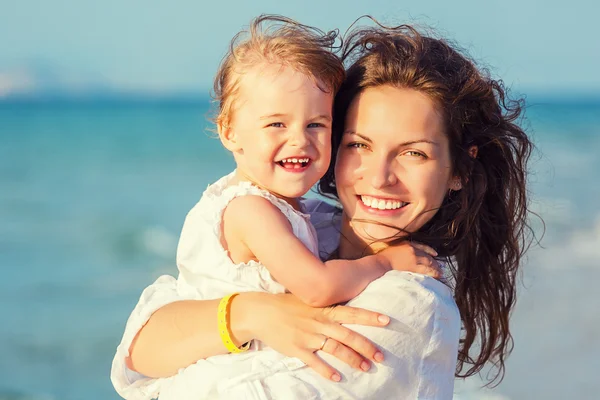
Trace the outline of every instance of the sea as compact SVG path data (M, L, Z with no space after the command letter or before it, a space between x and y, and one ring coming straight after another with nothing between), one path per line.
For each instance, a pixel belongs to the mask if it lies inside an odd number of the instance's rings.
M176 274L175 253L179 232L187 212L197 201L207 185L233 169L233 161L211 130L209 99L108 99L98 100L0 101L0 400L102 400L119 399L109 380L111 361L129 315L144 288L162 274ZM529 187L532 208L539 216L530 218L537 237L526 258L519 281L518 302L512 317L514 349L507 361L504 380L495 388L481 388L485 375L456 381L456 399L600 399L600 185L600 99L553 96L528 99L523 125L537 146L531 159Z

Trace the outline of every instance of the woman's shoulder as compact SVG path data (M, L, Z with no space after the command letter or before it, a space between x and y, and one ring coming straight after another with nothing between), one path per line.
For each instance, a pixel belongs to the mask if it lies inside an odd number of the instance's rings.
M316 213L336 213L340 212L340 208L322 199L312 198L302 198L301 201L302 206L305 212L309 214Z
M331 254L338 248L340 237L340 223L341 209L332 204L319 199L301 199L302 211L310 215L310 220L317 234L319 246L319 257L324 260L328 259Z
M385 276L393 277L397 276L403 279L393 278L394 282L400 287L415 293L419 297L419 302L428 307L433 308L437 308L442 307L447 311L455 313L455 318L460 319L457 306L453 296L453 291L447 284L440 280L435 279L429 276L405 271L390 271Z
M451 288L442 282L428 276L404 271L389 271L385 275L371 283L355 300L351 301L349 305L360 307L364 305L359 303L381 304L381 309L373 310L385 313L396 308L394 304L398 306L399 319L415 319L423 321L428 320L434 321L440 319L446 321L455 330L460 330L460 315Z
M449 287L430 277L413 273L393 270L387 273L367 286L364 291L348 303L349 306L366 309L381 313L390 317L390 322L384 329L358 326L353 328L385 351L385 365L393 379L381 378L380 374L373 375L373 379L382 379L378 382L379 398L388 398L390 393L406 393L402 398L422 398L435 399L452 397L452 390L457 357L461 323L457 307ZM355 390L361 390L362 385Z

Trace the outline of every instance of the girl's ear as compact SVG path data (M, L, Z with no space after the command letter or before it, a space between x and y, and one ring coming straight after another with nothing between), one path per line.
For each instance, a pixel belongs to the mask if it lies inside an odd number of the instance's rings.
M224 147L228 150L232 152L239 152L242 148L240 142L239 144L239 139L232 127L227 125L222 122L217 122L217 128L219 137Z

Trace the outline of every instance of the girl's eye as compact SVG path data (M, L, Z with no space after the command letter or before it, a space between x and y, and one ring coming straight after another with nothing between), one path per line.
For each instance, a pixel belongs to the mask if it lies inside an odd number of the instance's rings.
M366 149L369 147L363 143L357 142L352 142L347 145L348 148Z
M284 124L280 122L276 122L272 123L268 125L267 126L267 127L271 127L280 128L284 127Z
M325 127L325 125L321 123L310 123L309 125L308 123L308 128L314 128Z

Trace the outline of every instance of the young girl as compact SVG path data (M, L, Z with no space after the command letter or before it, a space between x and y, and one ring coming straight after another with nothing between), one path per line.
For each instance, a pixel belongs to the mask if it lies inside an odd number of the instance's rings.
M333 99L344 78L344 67L330 49L337 38L282 18L260 17L252 23L248 38L240 42L237 35L218 72L215 82L215 93L220 106L216 121L220 140L233 155L237 166L236 170L208 187L199 202L188 214L182 232L178 249L177 260L182 286L195 286L206 299L219 298L232 293L254 291L277 293L291 292L308 305L319 307L346 301L356 296L372 281L392 269L406 270L407 257L415 256L415 250L410 244L355 260L334 260L323 262L319 259L317 237L300 199L328 171L331 155L331 132ZM234 352L245 350L229 332L225 315L232 297L226 297L222 302L220 334L227 350ZM402 202L383 198L372 208L382 210L399 208ZM423 264L432 265L433 259L425 254L420 258ZM435 255L434 250L416 245L417 249ZM421 272L437 274L434 269L424 266ZM264 28L263 23L280 23Z

